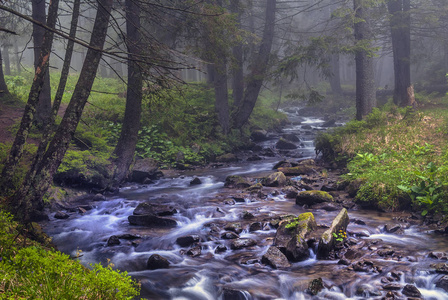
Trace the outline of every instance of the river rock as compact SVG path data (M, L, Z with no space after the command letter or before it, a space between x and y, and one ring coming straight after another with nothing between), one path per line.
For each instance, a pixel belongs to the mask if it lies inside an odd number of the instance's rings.
M314 296L316 296L324 287L323 281L322 278L316 278L318 279L313 279L309 284L307 290L308 293Z
M349 223L349 219L347 211L344 207L333 221L330 228L324 232L319 242L317 253L317 258L325 259L329 257L331 251L335 248L336 242L336 237L333 236L333 234L337 234L340 232L346 232L347 227Z
M192 178L194 179L190 181L190 185L198 185L202 184L202 180L201 182L200 178L196 177L194 178Z
M249 220L255 218L255 216L253 215L254 214L248 211L243 211L241 215L242 219L247 220Z
M150 256L147 262L147 269L152 270L169 268L170 263L169 262L167 259L157 254L154 254Z
M286 185L286 176L281 172L275 172L264 178L263 183L265 186L272 187L282 187Z
M235 175L231 175L226 177L224 187L231 188L247 188L251 186L252 185L249 180L241 176Z
M139 183L143 183L145 179L148 179L155 180L163 176L163 173L159 171L157 162L155 160L148 158L144 158L146 159L141 159L137 160L132 168L132 170L130 176L130 181Z
M239 160L237 156L235 154L231 153L229 153L216 157L216 161L219 162L227 163L232 162L237 162Z
M439 263L435 264L432 264L431 267L438 273L448 274L448 263Z
M356 287L356 291L355 294L364 298L367 299L370 297L377 297L381 296L381 292L376 289L375 287L368 284L361 284L360 286Z
M255 223L251 223L249 227L249 232L253 232L255 231L262 230L263 227L262 226L261 222L253 222Z
M352 181L351 181L347 187L346 189L350 197L355 197L360 188L365 181L365 179L356 179Z
M190 235L186 236L179 237L176 239L176 243L182 247L186 247L190 246L195 243L197 243L201 240L200 239L198 235Z
M224 245L221 244L216 247L214 252L217 254L222 253L226 251L227 251L227 247Z
M130 215L129 217L128 215L128 220L131 225L135 225L153 227L175 227L178 225L177 224L176 220L166 217L161 217L154 215Z
M250 161L259 161L263 159L259 156L257 155L253 155L249 157L245 160L252 162Z
M275 146L278 149L284 150L288 150L297 149L297 146L292 142L283 138L280 138L277 142Z
M300 142L299 136L298 138L297 135L296 135L292 133L286 133L288 134L283 134L281 137L289 141L294 142Z
M435 284L436 286L437 287L442 289L446 291L447 293L448 291L448 275L444 275L444 276L437 280Z
M133 214L134 215L149 215L168 216L173 215L178 212L175 208L169 205L155 204L150 203L146 202L145 202L138 204L138 206L134 209Z
M384 232L398 234L403 234L404 232L404 231L403 227L399 224L386 224L384 227Z
M275 157L276 155L276 151L275 153L274 149L268 148L264 148L261 152L260 154L263 156L270 157Z
M316 210L318 209L326 211L337 211L341 209L342 207L338 203L332 202L327 202L323 203L318 203L311 206L312 209Z
M229 232L225 232L221 235L221 239L235 239L239 238L239 235L237 233L228 231Z
M222 300L243 300L252 299L252 298L249 292L241 290L234 289L226 287L224 287L222 293Z
M408 284L403 288L402 293L405 295L409 297L418 298L420 298L422 295L418 288L413 285L409 284Z
M253 130L255 131L251 132L250 139L251 137L252 141L257 142L264 141L268 139L268 134L266 130Z
M307 259L309 256L308 245L306 241L307 236L314 230L317 228L313 213L308 212L300 215L296 218L292 217L288 218L281 222L274 239L273 244L285 254L287 258L293 261L301 261ZM287 228L288 224L294 224L293 228Z
M283 160L276 163L273 168L275 170L279 168L286 168L298 166L299 164L298 162L287 160Z
M297 165L299 166L291 167L281 167L277 169L278 171L283 173L287 176L291 176L308 175L314 174L316 171L315 172L315 167L308 165Z
M187 255L192 257L196 257L201 255L201 247L199 246L195 246L191 248L186 252Z
M313 205L318 203L331 202L333 201L333 197L328 193L323 191L315 190L312 190L308 191L303 191L298 193L296 197L296 204L299 205Z
M283 187L282 191L285 195L285 197L291 199L295 199L298 193L299 192L297 188L292 186L288 186L284 188Z
M241 238L239 239L233 240L231 244L231 249L233 250L237 250L249 247L254 246L258 243L254 240L249 238Z
M428 255L429 258L432 258L440 260L448 260L448 258L447 253L441 252L430 252Z
M241 223L237 223L237 222L235 223L229 223L225 225L224 229L230 231L234 232L238 234L240 234L243 230Z
M249 186L251 187L246 188L245 192L246 191L251 192L261 192L262 188L263 190L263 185L260 183L256 183L256 184Z
M114 235L113 235L108 239L107 244L107 246L112 246L121 244L120 243L120 241L118 237Z
M92 201L105 201L106 199L106 198L103 194L99 193L97 193L97 195L96 193L92 199Z
M266 253L262 256L262 263L269 265L272 267L276 269L287 268L291 266L286 257L278 248L274 246L270 246Z
M327 121L322 124L321 127L335 127L336 120L335 119L331 119Z
M70 217L67 213L59 211L57 211L54 216L54 218L59 219L66 219Z

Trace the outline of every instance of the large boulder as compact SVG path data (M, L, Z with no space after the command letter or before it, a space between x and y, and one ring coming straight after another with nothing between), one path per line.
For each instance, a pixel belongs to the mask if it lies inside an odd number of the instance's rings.
M270 187L282 187L286 185L286 180L287 182L286 176L281 172L276 172L267 176L263 181L264 185Z
M251 186L252 185L250 181L247 179L241 176L235 175L231 175L226 177L224 186L228 188L247 188Z
M278 149L284 150L288 150L297 149L297 146L292 142L283 138L280 138L276 144L275 147Z
M270 246L266 253L262 256L262 263L269 265L272 267L276 269L287 268L291 266L286 257L278 248L274 246Z
M333 201L333 197L328 193L323 191L315 190L312 190L308 191L303 191L298 193L296 197L296 204L299 205L312 205L320 203L331 202Z
M200 237L197 235L189 235L187 236L183 236L179 237L176 239L176 243L182 247L187 247L199 242L200 241Z
M237 156L235 154L231 153L229 153L216 157L216 161L219 162L227 163L232 162L237 162L239 160Z
M268 139L268 135L267 131L263 130L256 130L252 132L250 138L251 136L252 141L257 142L264 141Z
M169 268L170 263L169 262L167 259L157 254L154 254L150 256L147 262L147 269L152 270Z
M130 215L129 217L128 215L128 220L131 225L135 225L151 227L165 227L169 228L178 226L176 220L172 219L168 217L162 217L154 215Z
M132 169L130 176L130 181L140 183L142 183L149 179L151 180L155 180L163 176L163 173L158 169L158 165L155 160L148 158L143 159L136 160L136 161Z
M287 134L283 134L281 137L289 141L294 142L300 142L299 136L298 138L297 135L296 135L292 133L285 133Z
M138 206L134 209L133 214L136 215L151 215L166 216L173 215L178 212L175 208L169 205L155 204L145 202L138 204Z
M316 229L317 227L313 214L309 212L301 214L296 218L288 218L281 222L275 236L273 244L281 251L285 254L288 259L292 261L301 261L307 259L309 256L308 246L306 239L310 233Z
M442 289L446 291L447 293L448 291L448 275L444 275L444 276L437 280L435 284L436 286L437 287Z
M331 251L334 250L338 237L340 232L345 233L349 223L349 219L347 211L344 207L335 218L332 223L330 228L324 232L319 242L317 253L317 257L321 259L327 259L329 256Z

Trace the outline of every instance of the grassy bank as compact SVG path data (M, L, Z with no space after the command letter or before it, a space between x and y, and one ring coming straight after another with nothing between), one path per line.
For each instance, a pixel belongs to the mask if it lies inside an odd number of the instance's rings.
M316 148L326 159L347 167L347 172L342 178L351 183L351 187L356 196L356 200L362 205L388 210L412 209L419 211L422 215L431 214L444 214L448 212L448 144L447 140L448 132L448 97L431 97L419 95L421 106L416 112L410 108L399 108L389 104L380 109L376 109L364 121L350 121L344 126L319 135L316 140Z

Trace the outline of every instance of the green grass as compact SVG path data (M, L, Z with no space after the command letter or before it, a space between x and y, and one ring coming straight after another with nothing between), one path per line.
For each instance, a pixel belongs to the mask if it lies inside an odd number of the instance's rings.
M383 110L376 110L363 121L351 121L344 127L319 135L316 140L316 149L322 153L327 159L339 162L346 165L349 172L342 177L349 181L360 180L364 182L356 195L356 199L359 203L387 210L413 209L421 211L423 215L448 212L448 145L447 141L448 129L448 111L446 107L446 98L431 99L429 108L418 111L407 108L399 109L391 105L386 106Z
M79 262L60 252L45 248L41 244L27 239L23 233L27 231L20 225L13 221L12 216L4 212L0 211L0 252L0 299L102 299L132 299L139 295L140 285L124 272L113 269L113 265L103 266L99 264L92 265L88 268L82 266Z

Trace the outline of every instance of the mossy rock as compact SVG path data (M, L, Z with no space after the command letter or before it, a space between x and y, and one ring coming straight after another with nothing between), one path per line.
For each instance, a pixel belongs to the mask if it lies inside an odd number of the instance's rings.
M248 188L252 185L249 180L241 176L235 175L230 175L225 179L225 183L224 186L230 188Z
M264 178L263 183L265 186L274 187L282 187L286 185L287 180L285 175L281 172L275 172Z
M315 169L313 166L309 165L297 165L299 166L291 167L282 167L278 168L278 171L283 173L287 176L293 176L306 175L310 175L316 173Z
M319 203L331 202L334 201L333 197L328 193L324 191L315 190L312 190L308 191L303 191L298 193L296 197L296 204L299 205L311 205Z
M332 223L330 228L323 233L321 238L319 242L317 253L317 257L321 259L327 259L329 256L331 251L335 248L336 242L337 237L340 232L346 233L347 227L349 223L349 218L347 210L344 207L335 218Z

